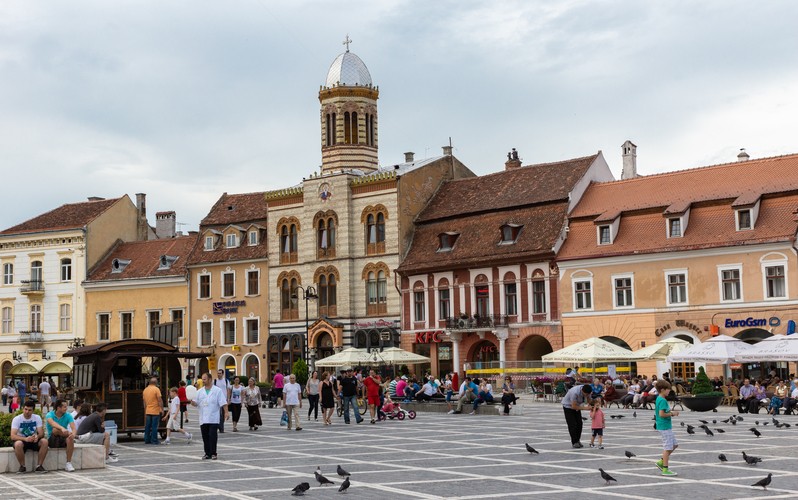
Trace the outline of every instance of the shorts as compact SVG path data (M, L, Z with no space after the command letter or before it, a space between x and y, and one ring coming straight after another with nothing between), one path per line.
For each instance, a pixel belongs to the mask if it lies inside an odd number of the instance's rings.
M30 450L35 451L39 451L39 446L38 442L34 443L25 441L23 441L23 452L25 452Z
M594 437L599 436L603 436L603 429L592 429L592 436Z
M672 429L668 429L664 430L658 430L661 435L663 447L663 450L668 451L674 450L678 443Z
M180 430L179 419L178 421L179 417L173 416L169 418L167 423L166 428L169 429L173 431L178 431Z
M67 438L63 436L57 435L51 435L48 439L49 448L67 448Z
M78 436L78 439L81 444L97 444L101 445L104 444L105 433L101 432L90 432L85 434Z
M451 390L447 390L446 393L445 399L447 402L451 402L453 394L453 391Z
M380 399L379 395L375 395L377 396L368 396L367 400L369 405L374 405L379 406L380 404Z
M43 395L41 396L40 397L40 405L43 406L52 406L52 399L50 395Z

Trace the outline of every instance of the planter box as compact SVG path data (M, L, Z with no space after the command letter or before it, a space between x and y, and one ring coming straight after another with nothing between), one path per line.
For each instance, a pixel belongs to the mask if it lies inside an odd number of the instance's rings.
M718 407L722 401L724 396L701 397L697 397L686 395L680 396L680 402L686 407L692 411L703 412L711 411Z

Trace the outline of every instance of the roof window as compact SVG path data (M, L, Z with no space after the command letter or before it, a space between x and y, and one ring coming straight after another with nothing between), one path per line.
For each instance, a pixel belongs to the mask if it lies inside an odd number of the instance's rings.
M158 270L166 270L171 268L174 262L178 260L178 256L161 255L159 261L159 265Z
M522 225L508 223L501 226L501 234L502 238L500 244L504 245L511 244L515 243L523 227Z
M123 272L126 267L132 262L128 259L121 259L115 258L112 262L112 273L119 273Z
M447 252L452 250L459 236L459 233L453 232L448 232L439 234L439 245L438 252Z

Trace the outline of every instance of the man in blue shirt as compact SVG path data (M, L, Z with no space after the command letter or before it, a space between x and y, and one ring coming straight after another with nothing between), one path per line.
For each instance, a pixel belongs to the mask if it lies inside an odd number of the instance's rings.
M471 377L467 377L463 385L463 390L458 401L456 412L455 410L451 410L447 413L451 414L456 413L461 413L463 408L464 404L469 403L473 403L477 398L479 388L478 388L477 384L472 381Z
M20 405L24 405L24 403L26 400L26 392L27 388L26 385L23 380L20 380L17 385L17 393L19 398L18 400Z
M751 402L755 399L755 392L754 387L750 385L749 379L745 379L743 384L740 388L740 395L737 401L738 413L748 413Z

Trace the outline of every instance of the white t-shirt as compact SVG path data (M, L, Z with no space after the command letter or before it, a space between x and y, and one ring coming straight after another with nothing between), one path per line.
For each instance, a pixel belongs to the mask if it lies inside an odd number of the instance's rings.
M293 384L289 382L284 385L283 392L285 396L286 405L298 405L301 391L301 387L299 383L293 383Z
M218 424L220 419L220 409L227 404L227 396L218 386L211 386L210 391L204 387L198 390L195 398L199 411L199 421L200 425L207 424Z
M491 384L490 383L486 383L485 386L485 391L488 393L492 393L492 389L493 389Z
M30 419L25 419L24 414L21 414L13 418L11 425L11 429L17 429L18 434L23 437L27 437L36 434L38 429L43 427L43 423L41 417L36 414L32 414Z
M796 388L792 391L791 396L792 398L797 399L798 399L798 386L796 386Z
M4 385L0 391L0 393L4 396L6 396L8 393L8 387L5 386Z
M51 387L49 383L45 381L43 381L39 386L39 392L41 396L49 396Z
M169 404L169 410L171 419L172 418L176 418L175 416L179 415L180 399L179 397L175 397L173 398L172 398Z
M80 425L81 423L86 417L86 416L75 417L73 416L76 430Z
M432 382L427 382L422 388L423 391L425 395L429 396L433 396L436 392L436 390Z

